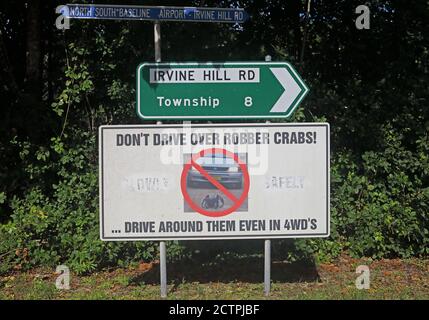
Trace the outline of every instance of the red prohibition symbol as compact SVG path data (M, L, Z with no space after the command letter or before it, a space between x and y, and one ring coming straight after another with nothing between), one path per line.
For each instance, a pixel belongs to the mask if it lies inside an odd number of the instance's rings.
M244 202L248 195L250 184L249 174L248 172L247 165L241 162L236 154L225 149L219 148L202 149L199 153L192 155L190 162L185 164L181 177L181 189L185 200L193 210L203 215L210 217L220 217L225 216L237 210ZM239 166L243 175L243 190L241 194L238 198L213 177L195 161L201 157L215 154L222 154L234 160ZM191 198L187 190L187 177L191 168L192 166L201 174L224 195L230 199L234 204L230 207L221 211L209 211L196 204Z

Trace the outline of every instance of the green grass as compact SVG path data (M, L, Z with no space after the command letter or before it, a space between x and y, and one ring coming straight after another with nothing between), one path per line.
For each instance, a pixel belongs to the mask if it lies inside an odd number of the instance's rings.
M315 279L308 277L308 271L305 266L293 266L287 263L273 264L273 282L270 297L264 297L262 280L263 276L261 264L253 268L256 260L251 264L229 264L213 265L206 269L202 266L192 265L181 266L172 264L168 266L169 276L168 299L322 299L429 299L429 261L416 259L371 261L347 258L332 264L321 264L315 267L319 278ZM0 299L145 299L159 299L158 265L151 270L141 272L137 268L124 270L120 269L95 273L89 276L71 275L71 290L59 290L55 288L55 275L52 270L37 270L0 277ZM356 273L355 269L358 264L366 264L371 268L371 285L369 290L358 290L355 286Z

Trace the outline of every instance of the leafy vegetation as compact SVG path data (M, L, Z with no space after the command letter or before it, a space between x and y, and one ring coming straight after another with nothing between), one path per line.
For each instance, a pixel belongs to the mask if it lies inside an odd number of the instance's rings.
M368 30L356 30L354 10L362 1L311 1L310 12L306 17L307 1L294 0L265 2L240 1L252 18L241 27L221 24L162 23L162 52L164 61L263 60L268 53L274 61L288 60L297 68L310 88L310 93L291 121L328 121L331 125L331 238L273 242L276 258L293 260L315 256L319 261L329 261L346 250L353 256L369 256L374 258L427 256L429 252L429 117L428 100L429 40L429 10L427 1L369 1L372 27ZM0 273L40 266L53 266L65 262L75 273L86 273L112 265L124 266L137 261L154 261L157 257L157 244L149 242L131 243L103 243L98 238L98 220L97 129L100 124L139 123L135 110L135 68L141 61L153 61L153 25L147 22L125 22L72 20L70 30L61 31L54 28L56 1L3 1L0 5L1 41L0 49L2 114L0 123ZM169 258L213 256L220 253L239 252L250 254L261 250L260 243L254 241L220 242L169 242ZM204 1L207 6L230 6L235 1ZM184 1L182 5L199 6L199 1Z

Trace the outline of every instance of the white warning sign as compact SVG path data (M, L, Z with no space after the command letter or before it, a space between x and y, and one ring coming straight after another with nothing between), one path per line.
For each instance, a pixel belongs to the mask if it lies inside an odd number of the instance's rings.
M100 238L107 241L149 240L268 238L329 237L329 125L325 123L290 124L167 125L148 125L100 126L99 133L100 190Z

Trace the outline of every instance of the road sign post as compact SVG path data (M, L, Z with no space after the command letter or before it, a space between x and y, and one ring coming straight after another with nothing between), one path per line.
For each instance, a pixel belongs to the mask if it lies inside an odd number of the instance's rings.
M167 289L167 273L166 250L166 244L164 241L160 241L159 247L160 261L160 294L162 298L166 298L168 290ZM159 21L154 21L154 34L155 62L161 62L161 27ZM161 122L156 124L162 124Z
M264 293L267 297L270 293L271 283L271 240L267 239L265 240L264 241ZM270 55L265 56L265 62L270 62L272 59ZM269 123L269 121L266 122Z
M271 283L271 241L267 238L264 242L264 293L267 297L270 293Z
M155 21L154 24L154 39L155 57L155 61L157 62L161 62L161 25L159 21Z
M144 119L189 119L247 119L270 118L289 118L308 92L308 88L290 64L286 62L227 62L222 63L143 63L137 67L137 114Z
M197 130L208 130L214 137L223 134L225 149L219 148L219 142L203 143L216 150L222 150L224 166L216 167L206 161L211 158L219 159L219 153L200 150L195 158L193 153L180 155L181 165L187 161L182 171L181 188L183 199L183 211L187 213L197 213L201 216L189 216L189 222L175 216L177 206L161 213L154 208L142 218L139 214L143 203L148 204L145 193L170 192L171 173L164 175L165 171L145 173L128 172L121 180L121 190L111 193L111 182L118 178L118 172L112 172L111 161L121 161L123 147L140 146L141 139L147 140L150 134L164 146L164 136L159 139L150 126L140 127L132 126L100 127L100 211L101 219L100 232L102 240L160 240L160 269L161 297L167 297L166 248L164 240L177 239L308 237L323 237L329 235L329 175L326 173L326 185L320 187L320 183L325 177L311 172L306 192L316 185L325 190L319 204L326 202L326 210L322 213L313 208L313 212L299 203L294 213L298 218L277 219L259 215L262 211L250 186L250 179L260 189L260 177L245 178L253 156L251 152L235 152L236 145L249 146L253 140L241 140L231 149L226 137L240 132L240 137L249 135L258 141L273 134L274 144L319 144L317 149L326 142L326 149L316 151L319 156L323 153L325 167L315 170L319 172L329 172L329 128L327 124L312 125L314 132L302 125L295 125L302 131L288 132L294 125L290 124L288 129L279 125L264 129L258 125L248 127L240 125L209 127L200 125ZM139 66L137 72L137 114L144 119L232 119L289 118L309 90L291 65L285 62L250 62L202 64L198 63L166 64L161 63L161 21L243 23L249 18L244 9L222 8L169 7L79 4L69 4L61 12L69 19L154 20L154 32L155 64L146 63ZM300 185L303 190L307 176L265 176L265 188L271 191ZM203 190L190 190L192 179L204 179L218 189L215 196L208 194L203 198L200 205L194 203ZM270 293L271 242L266 238L264 252L264 290L266 295ZM113 141L112 131L123 130L127 131L143 130L140 135L133 133L116 133L116 147ZM241 187L241 192L229 190L223 183L224 179ZM131 207L121 208L124 203L114 198L119 195L129 199ZM142 162L144 167L151 163L147 154ZM114 215L127 211L125 220ZM162 126L163 130L176 129L181 129L173 126ZM141 155L137 149L130 148L137 158ZM193 133L181 132L182 138L189 134L192 142ZM128 151L125 162L121 162L127 172ZM202 149L197 140L191 146ZM213 172L209 170L224 170L227 164L227 172ZM251 215L245 219L241 215L242 211ZM206 219L226 218L226 220L212 221ZM265 198L273 197L274 192L269 192ZM323 138L316 143L316 135ZM153 147L160 145L153 139ZM113 189L119 186L116 180ZM220 210L224 205L230 208ZM300 217L303 213L309 218ZM180 232L173 231L180 227Z
M206 7L202 8L190 7L166 7L115 5L81 4L68 4L59 10L66 18L74 19L121 20L138 20L142 21L147 20L154 21L154 42L155 60L157 63L161 62L161 30L160 21L199 22L242 23L248 19L248 15L243 9L225 8L210 8ZM166 298L167 292L166 255L166 247L164 241L160 241L160 272L161 296Z
M166 252L166 244L164 241L160 241L160 294L162 298L168 297L167 296L167 273Z

